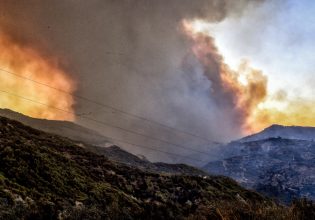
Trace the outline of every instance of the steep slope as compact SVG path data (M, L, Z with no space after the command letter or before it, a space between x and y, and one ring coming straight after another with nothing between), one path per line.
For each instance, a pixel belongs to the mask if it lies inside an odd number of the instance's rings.
M258 191L265 194L276 198L287 203L291 202L293 198L298 198L305 197L315 201L315 142L308 140L302 140L288 139L284 137L297 137L311 140L313 128L305 128L287 127L288 131L283 127L274 126L260 133L253 135L248 138L244 138L239 141L235 141L227 145L222 147L221 159L209 162L203 169L207 171L215 174L228 176L234 179L244 186ZM260 139L272 135L271 130L277 136L283 134L284 138L272 138ZM291 131L298 131L296 135ZM303 130L308 132L303 135Z
M78 145L79 145L97 154L103 155L112 160L132 166L151 171L163 173L185 174L194 175L206 175L206 173L196 168L183 164L179 165L175 165L162 163L152 163L149 161L132 154L110 143L107 138L97 133L97 132L78 125L74 123L65 121L59 121L40 119L32 118L16 112L12 111L8 109L0 109L0 115L12 119L17 120L25 124L38 129L66 137L76 141Z
M106 218L117 219L224 219L271 219L286 219L286 208L278 206L268 199L254 192L246 190L227 177L203 176L163 175L145 171L113 162L104 157L87 151L68 139L39 131L23 125L21 123L0 117L0 219L102 219Z
M81 126L71 122L65 121L48 120L42 119L33 118L13 111L8 109L0 109L0 116L8 118L19 121L27 125L43 131L63 136L73 139L73 140L85 142L90 144L103 146L109 143L108 139L98 133L97 132Z
M111 160L131 166L144 170L153 172L162 173L182 174L191 175L207 175L207 173L200 169L184 164L170 164L159 162L152 163L144 158L141 159L140 157L123 150L119 147L114 145L109 147L88 146L82 145L87 149L97 154L103 155Z

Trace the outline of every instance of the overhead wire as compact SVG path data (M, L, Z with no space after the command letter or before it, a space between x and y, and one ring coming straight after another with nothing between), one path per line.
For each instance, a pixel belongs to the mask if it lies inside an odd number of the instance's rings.
M56 110L64 112L68 114L75 115L78 117L92 121L99 124L111 127L113 126L107 124L103 122L89 117L81 116L77 114L64 109L49 105L36 100L31 99L20 95L3 90L0 90L0 92L5 93L12 96L31 102L45 106L49 108L56 109ZM101 136L105 136L103 137L108 138L115 141L132 145L139 147L144 148L163 153L167 154L181 157L189 159L193 161L197 161L200 162L200 159L195 158L191 158L191 157L178 154L170 152L157 149L156 148L158 147L154 146L150 147L143 145L141 145L125 141L126 140L121 140L117 138L112 137L108 137L104 135ZM195 151L204 154L209 154L206 152L200 152L193 149L188 148L185 150ZM131 130L129 131L128 129L122 128L125 130L129 132L133 132ZM186 149L185 148L178 146L176 146L184 149ZM116 128L121 128L119 127L118 127Z
M13 72L0 68L0 71L20 78L26 80L27 80L40 85L45 86L73 97L95 104L104 108L107 108L128 116L131 117L136 118L143 121L149 122L149 123L158 125L158 126L166 128L171 131L184 134L195 137L196 138L201 139L207 142L208 143L219 144L219 142L194 134L190 132L186 131L166 125L155 120L151 119L128 112L104 103L99 102L83 96L72 94L66 91L49 85L45 83L40 82L24 76L22 76Z

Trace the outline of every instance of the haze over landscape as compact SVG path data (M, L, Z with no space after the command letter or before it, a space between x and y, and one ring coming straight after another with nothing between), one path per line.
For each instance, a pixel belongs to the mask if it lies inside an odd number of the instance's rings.
M127 176L108 184L128 182L128 169L119 165L140 169L144 178L154 179L148 173L196 176L223 175L235 180L243 187L256 191L288 205L296 198L314 199L315 181L315 144L315 98L314 93L315 77L314 73L315 3L307 0L296 1L292 0L199 0L195 1L185 0L157 1L149 0L105 0L77 1L1 0L0 5L0 117L3 131L14 132L13 126L25 141L34 137L34 146L40 145L42 137L47 144L57 140L56 151L78 165L82 164L81 157L93 164L97 163L90 154L79 150L70 151L60 147L74 145L98 156L102 155L114 163L103 161L100 170L106 170L106 166L118 166L117 171ZM9 120L15 120L43 132L26 135L28 128ZM8 134L3 134L3 144L14 142L20 152L19 142L15 143ZM118 185L118 189L132 197L135 191ZM91 181L104 181L92 176L81 176L81 170L76 174ZM0 171L0 178L11 180L11 174ZM68 142L55 136L50 137L50 133L72 139ZM140 193L141 201L145 203L152 200ZM3 155L12 159L4 144ZM33 146L28 150L36 154L45 148L34 151ZM84 187L75 193L86 193ZM163 202L176 200L162 198ZM176 208L179 214L184 210Z
M312 55L307 51L312 51L312 37L314 31L310 4L292 1L239 1L199 1L195 3L171 1L172 9L165 9L163 0L155 4L138 1L135 5L125 1L114 3L110 1L90 3L63 2L51 3L1 1L1 33L2 69L18 74L63 90L71 94L82 95L92 99L163 123L222 141L230 140L245 134L258 131L272 124L297 125L314 125L311 107L314 101L312 95ZM3 83L10 85L10 92L23 93L29 97L75 113L93 113L93 117L105 120L112 118L112 113L91 104L51 89L5 74L2 70ZM1 107L8 107L26 114L43 118L75 120L75 116L11 97L2 100ZM139 128L144 123L129 118L121 120L131 128ZM218 120L225 131L223 135L213 128ZM89 122L76 118L78 122L93 127ZM196 51L197 45L205 47L200 51ZM106 9L106 13L99 9L100 5ZM303 19L308 23L298 22ZM121 122L116 118L115 123ZM202 60L207 56L209 60Z

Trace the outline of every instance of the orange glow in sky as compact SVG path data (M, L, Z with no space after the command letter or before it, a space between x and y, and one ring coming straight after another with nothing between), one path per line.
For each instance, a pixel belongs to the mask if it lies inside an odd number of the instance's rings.
M13 110L33 117L40 118L62 120L74 120L73 107L74 102L73 98L69 95L24 79L15 76L4 71L0 71L0 90L12 93L10 94L0 92L0 108L8 108ZM29 47L19 45L7 36L0 32L0 68L2 69L33 80L67 92L71 94L75 89L75 83L58 65L57 60L46 58L42 56L35 50ZM43 105L22 99L11 94L15 94L45 104ZM70 112L68 113L57 110L53 108L49 108L44 105L52 106Z
M257 132L273 124L303 126L315 126L315 101L306 98L296 97L292 97L288 95L288 91L284 90L270 91L268 86L269 80L267 76L262 70L258 70L250 67L250 60L239 60L239 66L235 69L224 59L224 55L219 52L220 47L215 46L215 40L209 28L209 24L205 21L201 20L194 20L190 21L184 20L183 25L185 33L193 42L193 46L192 50L201 63L206 66L212 64L207 62L207 54L211 53L220 58L220 77L225 88L234 95L235 101L235 108L242 112L244 117L243 124L243 130L245 134ZM210 48L205 41L206 37L213 39L213 44Z

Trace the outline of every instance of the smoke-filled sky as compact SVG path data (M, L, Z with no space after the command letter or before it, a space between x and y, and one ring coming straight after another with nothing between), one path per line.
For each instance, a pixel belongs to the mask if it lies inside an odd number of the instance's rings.
M86 97L90 99L154 121L216 141L228 141L249 133L257 131L274 123L288 125L304 125L315 126L314 107L315 99L312 88L315 82L313 71L315 26L314 17L315 5L311 1L275 0L270 1L230 0L159 0L93 0L89 1L77 0L62 1L16 0L1 0L0 5L0 68L49 85L75 95ZM206 149L213 144L205 140L134 118L49 88L12 76L1 71L0 90L12 93L6 94L2 92L0 106L18 111L35 117L74 120L78 123L97 130L105 135L130 142L188 155L193 153L169 144L126 132L119 129L94 123L81 117L77 114L163 140L198 150ZM151 159L160 159L166 155L144 150L131 145L125 147L134 152L145 154ZM60 111L21 99L13 94L16 94L66 111Z

